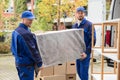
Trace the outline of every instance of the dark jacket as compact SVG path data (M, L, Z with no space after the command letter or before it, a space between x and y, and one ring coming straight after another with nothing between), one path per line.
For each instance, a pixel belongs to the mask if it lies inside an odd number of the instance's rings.
M92 53L91 52L91 48L92 38L92 23L84 18L78 27L78 23L76 23L71 27L73 28L77 28L78 29L83 28L84 30L84 40L86 45L86 49L85 53L88 54ZM96 33L94 29L94 45L96 42Z
M42 63L42 60L38 49L35 37L35 35L31 33L28 27L22 23L20 23L19 27L14 30L12 34L12 36L11 49L13 56L14 54L16 65L16 66L25 65L37 64L38 67L41 67Z

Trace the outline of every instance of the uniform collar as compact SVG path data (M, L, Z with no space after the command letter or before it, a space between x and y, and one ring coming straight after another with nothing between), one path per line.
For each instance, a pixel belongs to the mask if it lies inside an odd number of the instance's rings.
M78 28L82 25L86 23L86 19L84 17L80 24L79 26L77 22L75 25L75 26L79 27Z
M25 24L21 23L20 22L19 27L25 28L24 29L29 31L29 29Z
M82 21L78 20L77 22L78 26L80 25Z
M86 20L84 17L81 23L81 24L85 24Z

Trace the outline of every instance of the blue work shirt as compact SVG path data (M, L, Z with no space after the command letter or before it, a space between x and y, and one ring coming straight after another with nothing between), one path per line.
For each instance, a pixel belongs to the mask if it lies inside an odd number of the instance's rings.
M84 40L86 45L86 49L85 53L88 54L92 53L91 52L91 48L92 38L92 23L84 18L78 27L78 23L76 23L71 27L74 28L80 29L80 28L84 29ZM94 29L94 45L96 42L96 33Z
M18 28L15 29L12 34L12 36L11 49L13 56L14 54L16 66L22 65L37 64L38 67L41 67L42 65L42 60L38 49L35 37L35 35L31 33L28 27L22 23L20 23L18 27ZM32 35L32 37L30 36L28 35ZM25 37L27 38L24 38ZM30 39L32 40L29 40Z

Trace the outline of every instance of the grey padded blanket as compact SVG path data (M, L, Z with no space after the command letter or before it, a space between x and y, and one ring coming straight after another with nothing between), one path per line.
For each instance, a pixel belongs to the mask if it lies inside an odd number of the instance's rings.
M81 58L80 55L84 50L85 52L86 46L85 48L84 37L83 29L70 29L70 30L54 31L44 33L40 34L36 34L38 49L39 47L40 54L42 58L43 63L45 67L50 66L56 65L60 63L63 63L75 60Z

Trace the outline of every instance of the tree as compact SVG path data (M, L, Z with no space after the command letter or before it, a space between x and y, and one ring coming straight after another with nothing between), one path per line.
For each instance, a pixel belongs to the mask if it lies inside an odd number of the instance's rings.
M4 32L0 32L0 53L7 52L5 53L10 52L10 41L9 44L6 40L6 42L2 42L5 41L5 37L6 33ZM4 25L1 25L1 24L5 22L5 17L3 17L3 14L4 12L8 7L9 0L0 0L0 24L1 22L0 26L0 31L3 26L4 28Z
M19 14L26 10L27 10L27 2L31 0L14 0L15 13Z
M41 0L43 1L39 0L39 2L37 2L36 9L34 11L36 12L34 12L36 15L37 20L34 21L33 25L32 30L37 30L35 29L40 30L42 30L47 31L53 29L51 27L54 19L58 17L56 16L57 12L57 6L53 5L55 4L55 0Z
M23 11L27 10L27 2L30 2L32 0L14 0L14 10L15 14L14 12L14 17L12 17L9 19L10 25L9 26L12 28L18 27L17 26L20 21L20 16ZM11 27L11 26L12 26L13 27Z
M2 14L4 11L8 6L8 4L9 0L0 0L0 22L2 19Z
M76 2L72 2L69 0L61 0L61 3L59 6L58 2L60 1L56 0L38 0L36 3L36 7L35 12L37 19L34 23L34 28L33 26L32 30L38 29L37 30L41 29L46 31L47 30L53 29L51 27L53 26L51 26L56 18L57 20L58 18L58 11L60 5L60 12L60 14L61 12L60 17L63 17L64 13L65 13L68 15L66 16L73 17L73 13L75 12L75 8L79 6L86 6L87 4L87 0L76 0Z
M3 16L4 11L8 8L8 4L9 0L0 0L0 29L3 29L4 27L3 23L5 22L5 18L7 18Z

